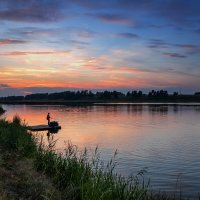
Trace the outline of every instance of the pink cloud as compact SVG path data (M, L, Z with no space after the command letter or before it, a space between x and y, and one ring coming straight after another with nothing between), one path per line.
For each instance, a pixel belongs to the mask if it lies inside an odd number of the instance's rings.
M4 46L12 44L22 44L26 43L26 41L13 39L0 39L0 46Z
M70 53L70 51L10 51L12 52L8 52L0 53L0 55L9 56L15 56L32 55L30 54L34 55L38 55L51 54L61 54Z
M23 91L23 94L26 95L33 94L33 92L27 91Z

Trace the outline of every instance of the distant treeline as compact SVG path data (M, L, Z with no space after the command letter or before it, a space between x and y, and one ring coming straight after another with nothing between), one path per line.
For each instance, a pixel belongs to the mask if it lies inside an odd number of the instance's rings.
M195 94L191 95L184 95L177 93L179 92L175 92L172 94L168 94L168 92L164 90L155 91L155 90L150 91L148 94L145 94L141 91L136 91L136 90L125 93L120 92L116 91L112 91L94 92L86 90L81 90L83 91L68 91L56 93L41 93L31 94L24 96L16 96L0 97L0 101L56 101L60 100L71 101L77 100L86 101L125 101L138 102L143 101L141 102L148 101L166 101L164 102L171 101L195 101L200 102L200 92L196 92Z

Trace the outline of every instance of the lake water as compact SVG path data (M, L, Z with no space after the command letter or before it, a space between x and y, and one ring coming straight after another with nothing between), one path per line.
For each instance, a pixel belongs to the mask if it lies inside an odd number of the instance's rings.
M148 182L150 177L150 184L153 189L157 191L176 192L180 192L186 197L196 197L200 191L200 105L196 106L189 106L177 105L173 106L151 105L131 105L133 104L115 105L111 105L107 106L99 105L81 107L38 105L3 105L3 108L7 110L6 115L6 119L12 119L13 115L17 114L30 125L46 124L46 116L48 112L59 122L62 128L57 134L54 134L54 139L58 139L56 147L60 150L64 149L65 145L64 141L70 141L81 148L86 147L93 150L97 144L103 160L109 160L117 149L118 153L116 158L117 164L116 170L125 176L132 175L136 175L140 170L144 169L147 171L144 176ZM47 142L47 131L41 133Z

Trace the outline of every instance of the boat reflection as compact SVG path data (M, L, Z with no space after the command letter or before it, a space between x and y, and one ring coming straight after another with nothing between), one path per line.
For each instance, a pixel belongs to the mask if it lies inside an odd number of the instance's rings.
M47 131L47 135L48 141L50 137L54 135L52 134L57 134L59 131L59 129L51 129Z

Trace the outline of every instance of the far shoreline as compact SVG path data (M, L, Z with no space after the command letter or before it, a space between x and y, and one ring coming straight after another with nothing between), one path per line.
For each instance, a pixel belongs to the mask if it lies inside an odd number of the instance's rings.
M86 100L88 101L82 100L76 100L70 101L62 100L54 101L56 100L51 101L47 100L48 101L38 100L34 100L36 101L31 100L27 101L28 100L24 101L0 101L0 104L11 105L57 105L76 106L124 106L128 105L135 106L149 106L147 105L154 106L200 106L200 102L198 101L173 101L175 102L169 101L170 102L166 101L92 101Z

